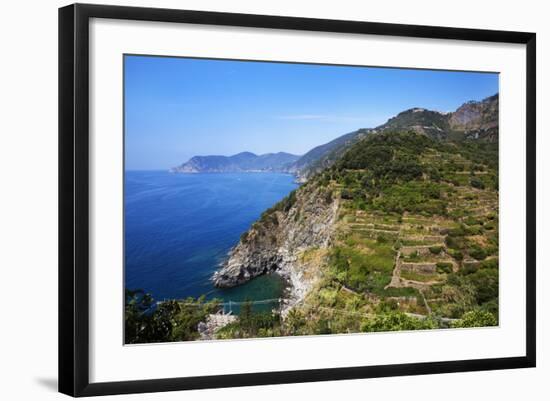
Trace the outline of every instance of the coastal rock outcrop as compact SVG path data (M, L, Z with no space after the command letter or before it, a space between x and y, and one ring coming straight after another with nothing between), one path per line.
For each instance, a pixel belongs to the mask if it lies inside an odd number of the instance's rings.
M277 272L289 279L294 298L301 298L305 293L309 284L300 270L299 255L306 250L313 248L324 248L330 244L338 211L338 199L334 199L331 192L326 188L305 184L273 207L262 214L261 218L245 233L241 237L240 242L231 250L228 258L220 270L216 272L213 278L214 284L218 287L231 287L236 286L260 275L272 272Z

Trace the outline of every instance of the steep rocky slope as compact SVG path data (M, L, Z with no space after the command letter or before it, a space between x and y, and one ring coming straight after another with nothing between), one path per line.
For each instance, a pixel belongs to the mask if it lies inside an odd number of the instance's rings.
M306 184L294 192L270 209L265 212L262 216L247 232L243 234L239 243L230 253L229 257L222 267L213 277L215 285L219 287L232 287L243 283L259 275L276 271L289 279L294 290L293 295L298 298L306 292L310 284L314 281L314 277L305 278L300 265L300 256L305 252L312 249L326 248L330 244L338 209L338 198L333 198L330 191L315 185Z
M466 138L473 139L482 139L493 142L498 140L499 111L499 98L497 94L487 98L480 102L467 102L450 115L449 122L451 129L463 132Z

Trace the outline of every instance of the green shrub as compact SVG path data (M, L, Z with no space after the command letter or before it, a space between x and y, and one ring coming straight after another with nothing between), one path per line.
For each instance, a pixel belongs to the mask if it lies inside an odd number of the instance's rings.
M419 254L417 250L413 251L415 252L412 252L408 255L404 257L405 260L410 261L415 261L419 259Z
M469 226L465 227L464 231L466 235L471 236L475 235L479 235L483 234L483 230L482 226L478 225L474 226Z
M466 234L465 231L464 226L459 226L461 227L456 227L449 230L448 235L450 237L461 237L465 235Z
M332 334L333 332L331 327L331 323L329 320L325 319L320 319L317 323L315 329L315 334Z
M498 310L499 312L498 298L496 298L481 305L481 310L491 313L498 321Z
M468 248L468 254L473 258L477 260L483 260L487 257L487 253L484 249L477 245L473 245L469 250Z
M397 300L393 299L382 299L376 307L376 312L379 313L386 313L394 311L398 311L399 307Z
M466 277L467 282L471 284L475 289L475 296L478 304L482 304L498 298L499 286L499 282L498 271L495 269L479 269Z
M470 185L475 188L481 189L485 189L485 185L483 181L480 178L476 177L472 177L470 181Z
M419 319L412 317L400 312L391 312L389 313L376 315L376 316L363 322L361 326L361 331L366 332L396 331L403 330L413 330L432 329L437 328L437 323L430 319Z
M498 245L495 245L491 244L487 246L484 249L487 255L487 256L494 255L498 255Z
M484 228L487 230L494 230L496 228L496 224L493 222L487 222L486 224L485 222Z
M436 255L440 254L443 249L441 246L431 246L433 247L429 247L429 249L431 253Z
M452 273L452 269L453 267L452 263L446 262L437 262L436 264L437 272L440 273Z
M384 244L388 242L388 238L386 236L382 235L378 235L376 239L378 243Z
M481 262L479 267L483 269L498 269L499 264L499 260L496 258L491 258L493 259L488 259Z
M448 236L445 238L445 242L448 248L453 248L458 249L463 247L465 242L463 237L458 237Z
M467 275L473 274L474 273L478 270L478 266L470 264L468 265L464 265L460 271L460 274L464 276Z
M471 216L468 216L465 220L464 218L464 223L470 226L478 225L482 224L482 221L478 219Z
M481 310L474 311L466 312L459 320L452 323L452 327L456 328L479 327L497 326L497 321L493 314L489 312Z
M346 188L343 188L341 192L341 197L342 199L351 200L353 199L353 195L351 191Z
M452 249L448 249L447 252L455 259L460 261L463 260L463 254L460 250Z

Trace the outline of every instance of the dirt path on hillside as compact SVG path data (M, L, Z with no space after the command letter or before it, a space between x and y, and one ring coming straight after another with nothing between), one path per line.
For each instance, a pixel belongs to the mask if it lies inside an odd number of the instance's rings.
M401 252L402 251L398 250L395 259L395 264L394 269L392 274L392 278L389 284L384 287L384 289L391 287L399 288L401 285L400 269L401 265Z

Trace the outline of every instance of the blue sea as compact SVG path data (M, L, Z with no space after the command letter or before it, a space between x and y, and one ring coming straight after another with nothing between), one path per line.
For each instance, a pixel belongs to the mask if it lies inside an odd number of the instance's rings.
M231 248L238 243L239 238L262 213L297 187L291 175L274 173L174 174L162 171L126 171L125 176L125 286L129 289L142 289L150 293L157 300L204 296L208 298L220 298L226 301L258 300L279 297L282 293L284 284L278 275L262 276L240 286L229 289L218 289L213 286L211 280L212 275L226 257Z

